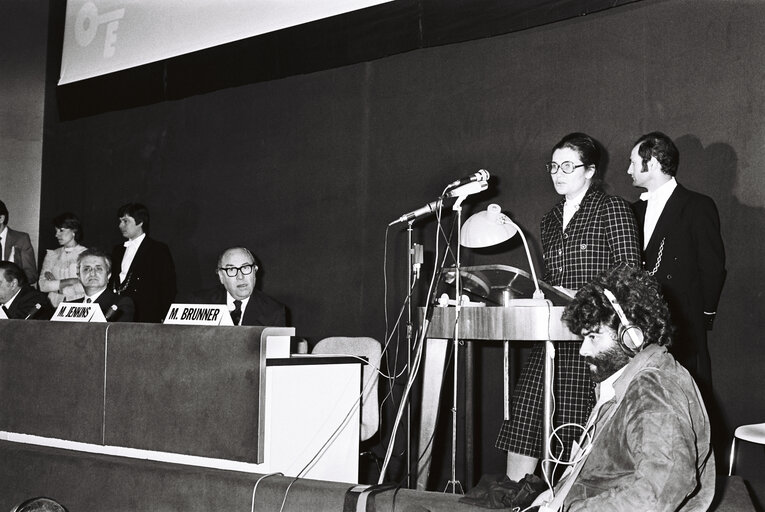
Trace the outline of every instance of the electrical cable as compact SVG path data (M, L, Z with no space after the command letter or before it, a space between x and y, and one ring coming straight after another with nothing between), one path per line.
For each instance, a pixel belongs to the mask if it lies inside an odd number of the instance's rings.
M270 473L262 476L258 479L254 485L252 493L251 512L254 512L255 498L255 494L258 486L261 481L269 477L274 476L285 476L280 472L273 472L275 473Z

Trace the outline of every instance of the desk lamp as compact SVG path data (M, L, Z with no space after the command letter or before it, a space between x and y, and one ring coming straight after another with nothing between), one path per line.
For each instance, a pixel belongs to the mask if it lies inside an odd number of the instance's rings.
M501 208L498 204L490 204L486 210L478 212L469 217L462 227L460 242L462 246L470 248L479 248L493 246L508 240L517 234L521 236L525 249L535 288L532 299L544 299L544 295L540 288L526 238L522 230L508 217L502 213Z

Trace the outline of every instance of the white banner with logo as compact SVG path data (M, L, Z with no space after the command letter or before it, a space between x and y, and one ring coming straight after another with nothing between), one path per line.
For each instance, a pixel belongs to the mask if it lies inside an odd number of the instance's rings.
M67 0L66 17L60 85L149 63L301 24L387 2L392 0Z

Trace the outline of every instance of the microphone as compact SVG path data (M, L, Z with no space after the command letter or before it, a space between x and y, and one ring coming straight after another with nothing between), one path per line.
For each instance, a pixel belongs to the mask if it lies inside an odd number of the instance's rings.
M475 173L468 176L459 180L457 180L447 185L446 190L468 183L479 181L487 181L490 177L490 173L483 168Z
M439 203L447 199L458 197L465 197L482 191L488 189L488 183L485 179L478 181L469 181L449 191L443 196L437 200L433 201L418 209L403 215L389 224L391 226L400 222L410 222L425 216L436 212L439 207Z
M422 217L436 212L439 206L439 203L442 202L442 198L440 198L431 202L422 207L405 214L388 224L390 226L400 222L409 222L418 219Z
M469 182L453 189L446 193L444 197L465 197L473 194L478 193L488 188L488 182L485 180L479 181Z
M111 305L109 310L106 312L105 316L105 320L108 321L118 312L118 307L116 304L112 304L114 305Z
M40 311L42 307L40 303L36 303L32 309L26 316L23 320L27 320L31 318Z

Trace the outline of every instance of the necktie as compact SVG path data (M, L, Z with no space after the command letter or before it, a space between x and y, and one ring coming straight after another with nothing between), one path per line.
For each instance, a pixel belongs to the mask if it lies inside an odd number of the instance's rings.
M239 325L242 313L241 306L243 301L238 300L234 300L234 309L231 313L231 317L234 325Z

